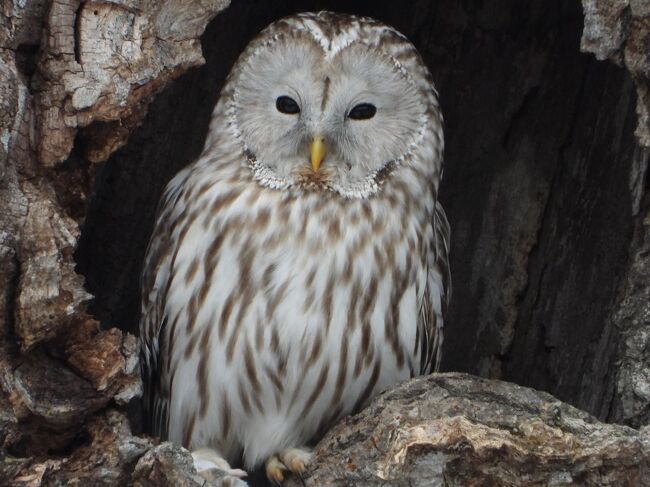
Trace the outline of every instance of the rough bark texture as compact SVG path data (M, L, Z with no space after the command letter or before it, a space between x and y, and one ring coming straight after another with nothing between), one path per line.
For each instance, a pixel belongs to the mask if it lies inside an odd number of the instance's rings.
M647 430L638 431L624 426L602 424L590 415L558 401L548 394L498 381L481 379L462 374L441 374L413 380L383 395L362 413L344 420L327 434L315 450L315 466L305 478L306 486L428 486L433 487L490 486L637 486L650 485L650 437ZM299 487L302 483L293 478L288 486Z
M89 128L85 134L89 140L84 155L90 161L103 161L116 149L125 143L131 130L140 124L152 97L174 77L203 61L198 38L213 15L228 4L228 0L209 0L190 2L183 0L122 0L110 3L54 0L47 16L48 34L40 56L38 72L33 87L37 94L38 124L39 130L38 153L40 162L45 166L52 166L68 158L79 128Z
M333 9L374 16L396 26L415 43L436 79L446 123L446 170L441 194L452 225L454 297L447 321L443 368L512 381L546 391L601 418L638 427L650 422L650 210L647 148L650 144L649 49L650 2L638 0L583 0L584 16L578 2L539 0L374 2L331 0L236 1L227 9L228 0L3 1L0 16L0 485L61 485L78 478L78 485L201 485L186 451L134 435L124 412L140 391L137 359L138 277L158 198L166 182L201 150L213 104L231 65L251 37L277 17L301 10ZM370 411L345 422L319 445L318 468L308 482L364 480L369 485L394 485L402 470L417 486L427 472L438 472L449 485L630 485L648 476L648 430L637 431L604 425L544 394L502 383L451 375L417 381L380 399ZM353 457L358 469L342 471L346 454L360 445L364 455ZM401 454L395 458L369 447L365 439L376 437L381 451ZM602 484L590 483L599 468Z
M637 426L650 424L650 199L648 193L647 153L638 154L631 172L629 184L633 197L633 213L637 215L628 263L623 276L622 286L611 315L611 322L620 335L613 361L616 365L613 399L607 416L609 420ZM581 46L583 50L594 53L598 59L608 59L627 68L636 83L638 120L636 134L644 146L650 145L650 101L648 89L650 85L650 50L648 44L650 33L650 3L635 1L614 1L584 0L585 24Z
M127 464L143 453L149 441L131 437L129 424L112 413L101 413L109 405L125 405L141 394L136 336L115 328L100 328L100 323L86 312L86 302L92 297L84 287L84 277L76 273L74 255L94 175L93 162L105 160L116 148L125 143L130 131L140 124L154 95L182 72L203 62L199 37L212 17L227 5L227 0L203 1L131 1L97 2L28 0L20 2L2 2L0 9L0 254L0 484L48 485L66 483L66 478L98 479L116 485Z
M646 198L645 211L638 219L631 250L631 254L619 300L613 310L612 321L620 333L619 341L615 357L616 362L616 380L612 403L607 419L610 421L624 423L636 427L650 424L650 199Z
M17 487L60 486L64 485L87 486L121 486L130 485L140 487L221 487L222 481L208 483L193 470L192 458L188 451L166 443L155 446L150 440L132 435L127 418L121 413L110 410L104 414L95 418L86 425L84 443L76 448L73 453L65 457L56 457L37 462L31 462L21 459L8 459L0 468L0 474L11 473L6 478Z
M500 381L482 379L462 374L443 374L413 380L381 396L360 414L345 419L325 436L315 450L314 465L304 479L307 486L504 486L508 485L545 486L580 486L617 487L650 485L650 436L647 430L638 431L627 427L600 423L593 417L562 402L547 394ZM5 461L0 472L15 472L13 484L19 486L90 485L115 486L219 486L222 482L206 483L193 469L189 452L166 443L156 446L149 440L131 435L126 416L110 409L87 424L83 443L67 456L35 462L15 458ZM303 485L297 479L288 479L287 487Z
M608 59L626 68L630 73L635 82L638 99L637 107L638 121L636 134L643 146L650 147L650 53L648 49L650 12L650 3L640 0L582 0L585 17L581 48L584 52L591 52L600 60Z

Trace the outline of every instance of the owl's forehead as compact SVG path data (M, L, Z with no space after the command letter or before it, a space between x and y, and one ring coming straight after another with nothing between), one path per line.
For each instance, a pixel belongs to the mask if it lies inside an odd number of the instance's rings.
M326 85L326 92L347 93L368 90L380 92L404 92L413 88L419 90L411 75L398 60L376 48L369 46L362 40L353 39L343 45L335 51L325 48L309 34L303 31L293 32L273 37L271 41L255 50L247 58L236 84L242 89L271 92L277 89L290 89L290 93L300 98L301 93L307 96L324 95L322 83Z
M431 107L437 106L437 98L430 74L414 46L398 31L374 19L330 12L300 14L276 21L261 32L247 47L240 57L226 88L243 90L247 87L256 92L273 91L279 87L314 87L325 80L331 81L332 85L348 89L364 87L388 93L413 89L425 97Z
M312 41L319 46L325 61L334 59L348 47L354 44L360 44L384 54L399 63L404 54L412 59L415 49L405 36L394 29L374 19L325 11L316 13L303 13L282 19L272 24L260 34L259 38L263 45L268 46L282 39L299 38Z
M332 14L328 12L316 14L304 14L288 19L287 26L295 32L305 34L313 38L321 47L326 58L333 58L352 43L361 42L371 45L375 44L382 28L376 23L368 19L344 15Z

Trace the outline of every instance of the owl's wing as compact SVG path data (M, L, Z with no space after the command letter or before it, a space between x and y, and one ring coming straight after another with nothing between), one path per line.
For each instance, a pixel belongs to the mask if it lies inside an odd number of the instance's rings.
M443 330L443 322L451 295L451 280L449 264L449 251L450 229L444 210L439 202L436 202L433 223L433 240L428 257L427 282L423 301L420 309L419 332L421 352L420 374L426 374L439 369L442 356Z
M176 246L171 230L173 226L174 209L181 193L181 184L174 184L173 180L165 191L157 212L156 225L146 252L142 276L141 287L142 292L140 328L142 376L144 389L143 406L144 423L150 433L164 440L168 437L169 406L171 383L171 373L168 321L165 311L166 294L171 276L174 258L173 251Z

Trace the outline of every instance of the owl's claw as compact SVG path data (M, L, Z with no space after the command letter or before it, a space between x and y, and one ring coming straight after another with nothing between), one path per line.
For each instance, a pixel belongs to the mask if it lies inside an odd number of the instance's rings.
M205 479L209 481L216 481L220 479L224 487L247 487L248 485L242 478L247 476L247 472L240 469L233 469L225 459L219 455L219 453L211 449L203 448L192 452L195 467L198 473Z
M266 475L269 480L277 485L281 485L284 480L286 472L288 471L299 477L303 485L305 485L303 477L311 461L311 452L305 448L291 448L269 458L265 464Z
M279 458L289 471L301 477L306 471L311 461L311 451L304 448L291 448L280 453Z
M265 463L265 469L267 478L272 482L279 486L281 485L284 480L284 474L287 470L287 468L280 460L277 455L272 455L274 456L269 457Z

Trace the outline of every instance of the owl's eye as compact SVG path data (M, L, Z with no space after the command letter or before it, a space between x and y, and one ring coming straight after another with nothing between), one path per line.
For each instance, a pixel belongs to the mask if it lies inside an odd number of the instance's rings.
M355 120L363 120L372 118L375 114L377 109L374 105L367 103L362 103L353 107L349 112L348 117Z
M279 112L287 114L296 114L300 112L300 109L296 101L291 98L287 96L281 96L276 99L276 107Z

